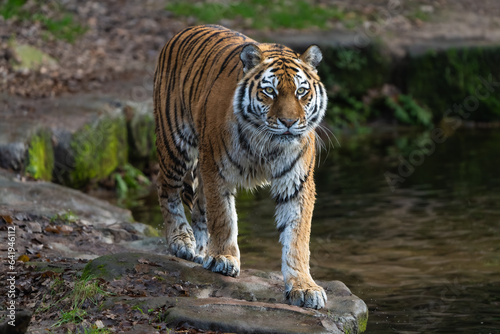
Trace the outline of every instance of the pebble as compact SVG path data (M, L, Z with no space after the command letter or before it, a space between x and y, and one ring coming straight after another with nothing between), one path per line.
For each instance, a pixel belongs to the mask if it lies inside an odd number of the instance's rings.
M40 223L38 222L27 222L28 229L31 230L32 233L42 233L42 229Z

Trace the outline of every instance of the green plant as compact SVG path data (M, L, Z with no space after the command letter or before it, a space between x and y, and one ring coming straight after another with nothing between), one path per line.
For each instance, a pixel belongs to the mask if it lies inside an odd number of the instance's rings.
M400 94L394 98L392 97L386 97L386 103L389 108L393 110L395 118L399 121L406 124L413 125L419 125L429 127L432 123L432 113L425 108L421 107L411 96Z
M84 34L87 30L87 28L75 22L74 21L73 16L69 14L65 14L61 19L53 19L40 15L34 15L33 19L36 21L40 21L48 32L52 34L55 38L63 40L72 43L80 36Z
M41 23L42 27L51 35L58 39L64 40L68 42L73 43L76 39L87 31L87 28L74 21L74 16L64 10L62 6L56 2L52 2L46 3L45 1L37 0L34 1L34 6L28 9L24 8L28 0L6 0L0 6L0 15L5 19L10 19L15 18L21 21L33 23L37 22ZM44 14L39 14L40 10L42 6L47 6L56 17L49 17Z
M62 312L59 320L50 327L59 327L64 324L69 323L79 323L85 319L83 318L87 315L86 311L79 308L75 308L65 312Z
M92 276L82 276L82 278L76 282L70 294L63 297L63 298L56 302L56 304L64 302L69 303L69 310L62 312L58 321L51 326L54 327L59 327L64 324L69 323L79 323L84 320L84 318L88 313L82 309L84 303L88 302L94 305L98 305L100 298L111 295L110 293L102 289L100 285L100 281ZM96 333L103 333L101 332L93 332Z
M322 28L326 28L329 21L338 21L344 19L345 15L344 11L339 7L331 5L318 5L305 0L256 0L232 2L222 1L196 1L176 0L169 3L165 8L179 16L194 17L202 23L217 23L224 19L243 19L250 23L251 27L260 29L265 28L277 29L278 28L292 28L301 29L313 26Z
M500 47L496 46L474 47L458 49L450 49L438 52L434 51L411 58L405 74L407 84L406 93L425 103L434 114L434 119L439 120L444 117L460 117L475 121L498 121L500 117L500 97L497 86L500 70ZM466 117L462 116L460 112L455 111L461 108Z
M72 223L76 222L79 218L75 213L70 210L67 211L63 213L60 213L56 214L51 217L50 220L51 223L60 220L58 221L62 221L66 223Z
M54 167L54 154L52 145L50 135L44 132L42 132L34 136L33 136L29 144L28 155L28 164L25 171L35 179L51 180L52 176L52 171Z
M20 14L21 10L21 9L24 5L26 1L27 0L8 0L1 4L0 7L0 15L5 19L9 19Z
M140 306L136 305L131 308L133 310L137 310L142 314L144 314L144 312Z
M134 189L135 190L150 186L151 182L141 171L130 164L127 163L119 169L119 171L114 174L114 178L116 183L116 190L120 199L124 199L128 195L130 190Z
M98 303L98 299L103 296L107 296L111 294L101 288L99 280L91 276L86 276L88 277L84 277L76 283L74 289L72 293L73 306L76 308L81 306L87 300L96 306Z
M367 63L367 58L362 55L359 50L353 49L343 48L339 48L338 53L338 59L337 66L342 69L357 71L361 70Z

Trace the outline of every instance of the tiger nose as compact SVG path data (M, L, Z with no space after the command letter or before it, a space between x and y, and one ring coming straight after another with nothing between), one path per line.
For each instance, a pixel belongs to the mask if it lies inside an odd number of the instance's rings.
M298 119L279 118L278 118L280 122L288 128L289 128L295 124L298 120Z

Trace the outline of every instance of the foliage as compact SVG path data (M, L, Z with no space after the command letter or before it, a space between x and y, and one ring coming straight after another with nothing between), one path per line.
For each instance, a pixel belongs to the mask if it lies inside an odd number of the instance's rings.
M50 220L51 223L57 221L62 221L66 223L72 223L76 222L79 218L78 217L75 213L70 210L67 211L63 213L59 213L51 217Z
M64 324L69 323L79 323L84 320L87 313L83 308L84 303L89 303L94 305L98 305L100 299L111 294L102 289L100 285L101 281L91 276L85 276L76 282L71 292L55 303L57 304L62 303L69 303L69 309L66 307L64 311L61 310L61 314L59 320L51 326L54 327L59 327ZM93 329L89 329L91 333L102 333L102 331L93 331Z
M436 120L440 119L449 112L454 110L456 106L468 107L471 112L467 111L467 120L487 121L498 120L500 116L500 99L499 88L497 83L500 79L500 47L473 47L475 48L451 49L441 52L430 52L426 54L408 59L408 66L405 74L408 94L425 103L433 113ZM460 117L456 114L452 114L453 117Z
M385 101L387 105L393 112L395 119L405 124L414 125L419 125L427 127L432 125L432 113L425 108L421 107L411 96L400 94L395 97L386 97Z
M366 121L370 110L364 103L349 95L344 91L342 91L338 94L330 98L330 107L326 114L326 120L333 128L350 128L359 129Z
M0 15L5 19L17 19L21 21L32 23L39 22L48 33L56 38L72 43L80 36L86 32L87 28L74 21L74 16L64 10L64 8L56 2L52 1L47 3L44 1L37 0L34 7L28 9L26 8L27 0L5 0L0 6ZM50 17L44 14L39 14L42 12L41 7L43 5L49 5L53 11L57 13L57 17Z
M323 60L317 68L323 83L330 89L341 90L343 94L351 96L359 100L370 89L380 87L385 83L389 81L391 73L390 59L383 55L379 46L374 45L361 49L350 47L328 47L322 48Z
M339 21L345 19L346 14L341 8L331 5L318 5L305 0L258 0L229 2L225 1L198 1L176 0L169 3L166 7L167 10L172 12L176 15L196 18L201 23L218 23L224 19L242 19L250 23L250 27L258 29L269 28L273 29L284 28L292 28L301 29L313 26L321 28L326 28L329 21Z
M52 179L52 172L54 165L54 154L50 136L48 133L42 132L32 137L30 142L28 152L28 163L26 168L26 172L35 179L50 180Z
M116 183L116 188L118 195L120 199L124 199L128 195L130 190L138 190L145 187L149 187L151 185L151 181L138 169L128 163L120 168L118 172L114 174L114 178Z

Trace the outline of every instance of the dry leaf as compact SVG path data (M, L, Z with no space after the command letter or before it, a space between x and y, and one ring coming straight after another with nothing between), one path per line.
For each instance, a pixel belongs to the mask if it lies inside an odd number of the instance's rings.
M4 221L8 224L12 224L13 222L13 220L11 216L3 215L0 217L3 218Z
M66 234L71 234L69 233L73 232L73 227L72 227L68 225L60 225L62 226L57 226L58 229L61 233Z
M52 225L48 225L45 229L46 232L49 232L59 234L60 232L60 231L56 226Z
M18 257L18 261L26 262L30 261L30 260L29 256L24 254L25 255L22 255Z

